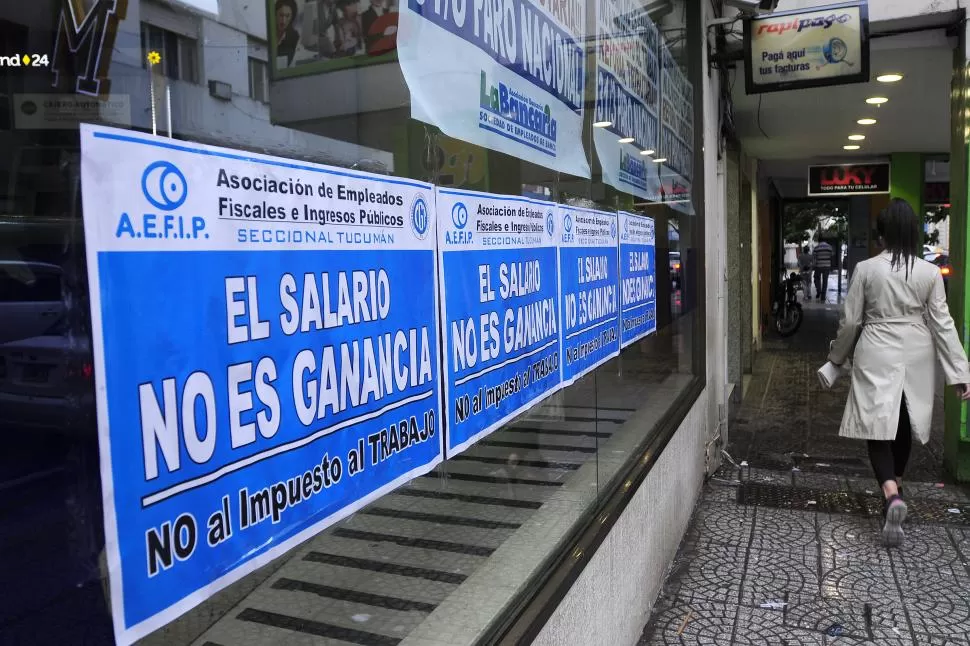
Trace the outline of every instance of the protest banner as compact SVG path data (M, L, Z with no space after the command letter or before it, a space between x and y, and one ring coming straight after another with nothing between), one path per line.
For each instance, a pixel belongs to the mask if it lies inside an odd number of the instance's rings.
M91 304L107 552L116 640L127 645L155 630L218 591L397 486L430 470L442 457L434 199L431 185L86 125L82 129L82 192Z
M570 384L618 354L620 350L619 331L619 315L618 214L564 205L560 205L559 250L562 322L562 376L563 386Z
M577 177L590 178L590 170L582 142L585 88L585 59L586 9L583 0L548 3L541 0L507 0L504 5L458 0L408 0L399 17L398 46L399 62L410 92L412 118L439 127L446 135Z
M656 331L656 257L654 220L646 216L621 211L619 214L620 232L620 244L621 344L623 348Z
M661 166L660 178L664 202L676 210L689 215L694 215L692 200L692 183L694 159L694 129L693 88L665 43L661 48L661 123L660 142L657 159L665 159Z
M596 0L596 94L593 139L604 182L625 193L655 201L660 199L659 167L653 162L658 149L660 81L658 59L660 36L656 26L640 3L633 0Z
M445 367L445 412L447 423L446 455L450 457L464 450L560 387L560 357L559 296L555 206L552 202L438 188L437 197L442 312Z

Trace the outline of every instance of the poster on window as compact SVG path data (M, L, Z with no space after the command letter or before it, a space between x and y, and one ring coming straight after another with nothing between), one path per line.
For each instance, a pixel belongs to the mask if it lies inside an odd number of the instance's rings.
M560 387L560 334L556 204L531 199L438 188L437 193L441 297L445 368L446 452L449 457L463 451Z
M618 215L614 212L605 212L560 204L558 236L561 292L562 376L563 386L571 384L618 354L620 350L619 331L619 316Z
M398 18L398 0L268 0L268 32L272 44L274 77L281 78L333 71L355 66L396 61Z
M597 32L596 94L593 136L596 152L602 169L603 181L622 192L651 200L659 200L659 170L653 160L658 148L660 80L658 57L660 34L640 3L633 0L596 0Z
M441 129L446 135L574 176L590 178L590 171L582 140L585 87L585 3L580 0L548 3L537 0L509 0L504 4L450 0L407 0L401 10L398 52L400 64L410 92L412 117Z
M442 458L434 200L430 185L93 126L82 127L82 195L90 288L100 449L112 611L117 642L128 645L170 621L218 591L397 486L430 470Z
M661 127L658 160L662 159L661 178L663 201L678 211L690 215L694 213L691 196L692 191L694 126L693 103L693 87L665 44L661 48Z
M621 211L619 215L620 231L620 243L619 247L620 261L621 325L621 346L625 347L656 331L656 265L655 224L653 218L641 215Z

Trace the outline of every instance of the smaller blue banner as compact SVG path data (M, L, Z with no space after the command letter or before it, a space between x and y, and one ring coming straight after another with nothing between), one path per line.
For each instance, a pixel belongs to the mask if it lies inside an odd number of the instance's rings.
M548 202L468 192L438 189L436 202L440 212L439 245L446 367L445 406L447 425L447 456L458 454L560 387L560 323L557 251L555 241L557 229L556 206Z
M617 214L562 205L559 209L561 225L559 235L560 285L562 309L562 385L568 385L618 354L620 349L619 330L620 311L619 300L618 221Z
M649 217L620 211L619 220L621 229L619 250L620 256L621 334L621 346L625 347L656 331L656 260L654 220Z

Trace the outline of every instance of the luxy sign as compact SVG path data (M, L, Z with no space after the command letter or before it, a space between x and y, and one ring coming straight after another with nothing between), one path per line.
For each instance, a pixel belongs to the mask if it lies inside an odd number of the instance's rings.
M818 196L874 194L890 193L890 165L886 161L867 164L833 165L809 166L808 196Z
M746 92L750 94L843 84L868 82L870 78L868 31L868 10L866 1L862 0L806 10L777 13L744 21Z

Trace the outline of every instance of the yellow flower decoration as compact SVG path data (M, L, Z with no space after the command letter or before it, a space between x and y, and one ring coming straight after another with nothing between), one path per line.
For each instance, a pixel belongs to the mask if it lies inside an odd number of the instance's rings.
M161 59L160 54L156 51L152 51L147 54L147 59L150 64L153 65L160 63Z

